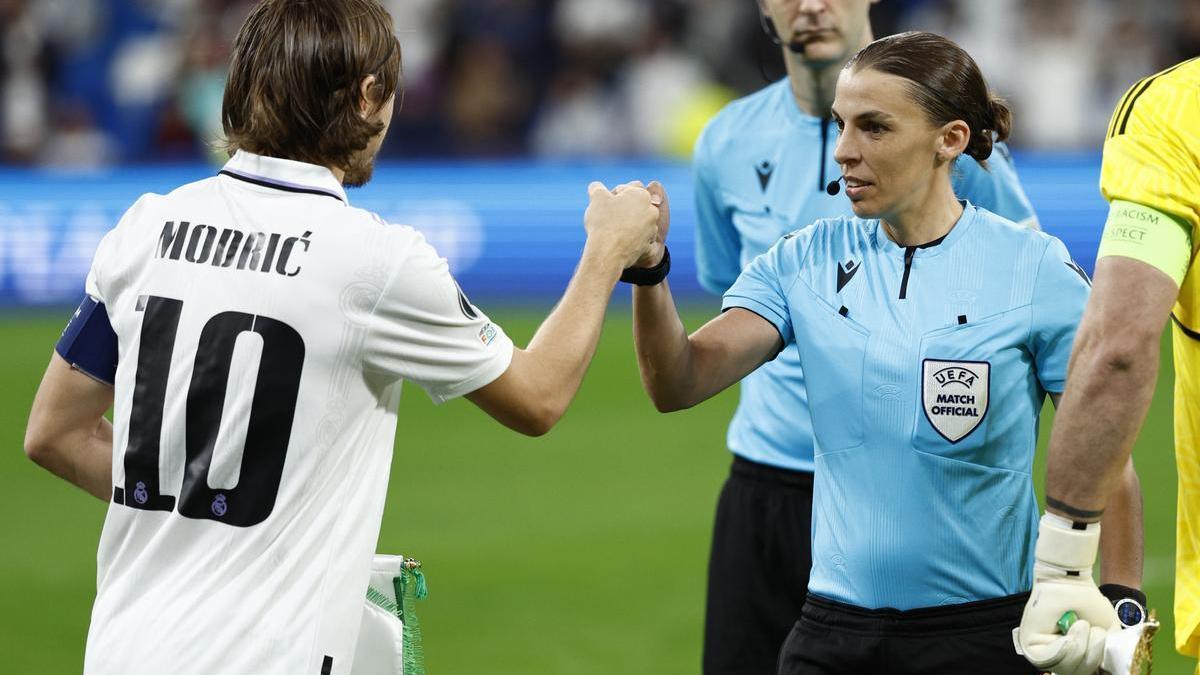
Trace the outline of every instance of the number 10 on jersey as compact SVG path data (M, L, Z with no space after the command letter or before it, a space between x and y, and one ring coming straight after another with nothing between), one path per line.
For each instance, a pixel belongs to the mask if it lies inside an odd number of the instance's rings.
M127 445L124 451L124 485L115 487L113 501L138 510L178 511L182 516L246 527L263 522L272 512L278 492L293 423L305 351L302 337L289 324L263 316L231 311L219 313L206 322L199 337L193 371L187 393L184 427L185 454L183 478L178 500L160 484L161 439L169 372L184 303L180 300L155 296L142 296L137 303L143 314ZM227 490L209 487L209 474L219 431L235 344L239 335L249 332L260 335L262 346L237 485Z

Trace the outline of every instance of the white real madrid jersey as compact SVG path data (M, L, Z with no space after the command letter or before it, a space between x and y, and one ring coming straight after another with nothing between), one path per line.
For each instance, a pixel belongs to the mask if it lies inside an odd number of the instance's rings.
M402 379L419 384L437 402L471 392L503 374L512 356L512 341L462 295L441 257L411 228L386 224L373 214L350 206L336 178L323 167L239 152L217 176L139 200L100 244L87 283L87 292L105 307L120 349L115 377L113 492L99 547L97 589L84 667L87 675L137 674L348 674L385 498Z

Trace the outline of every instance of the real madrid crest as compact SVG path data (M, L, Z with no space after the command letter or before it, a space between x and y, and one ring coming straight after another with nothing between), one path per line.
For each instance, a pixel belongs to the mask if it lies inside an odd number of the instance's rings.
M976 429L987 413L990 376L990 362L941 360L925 359L923 363L922 394L924 412L930 423L938 433L952 443L958 442Z

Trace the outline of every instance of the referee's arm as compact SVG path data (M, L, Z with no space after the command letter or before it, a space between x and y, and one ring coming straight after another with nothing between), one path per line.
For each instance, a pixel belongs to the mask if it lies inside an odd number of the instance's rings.
M635 347L644 387L659 412L668 412L688 408L713 396L739 380L778 354L784 345L779 329L767 320L751 311L735 307L727 310L689 336L679 315L666 279L656 284L633 286L633 326ZM655 258L665 254L665 241L670 222L669 200L661 185L652 183L649 190L660 198L660 235Z
M750 311L739 308L729 309L689 336L679 316L668 285L665 281L657 285L638 287L634 289L634 335L639 367L645 389L659 412L669 412L688 408L708 399L741 379L779 353L783 346L780 334L771 323Z

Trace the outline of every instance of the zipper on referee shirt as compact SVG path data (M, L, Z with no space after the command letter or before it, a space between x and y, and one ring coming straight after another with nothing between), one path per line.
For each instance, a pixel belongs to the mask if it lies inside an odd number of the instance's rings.
M906 299L907 288L913 259L916 250L919 246L905 246L904 263L904 271L899 295L899 299Z
M904 263L904 272L899 297L899 299L906 299L907 287L910 275L913 260L916 250L934 247L939 245L945 240L949 233L924 244L909 246L905 246Z

